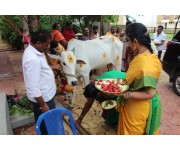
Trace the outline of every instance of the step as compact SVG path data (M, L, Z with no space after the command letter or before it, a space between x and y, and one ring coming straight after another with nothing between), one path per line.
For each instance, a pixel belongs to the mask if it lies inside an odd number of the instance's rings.
M10 119L9 111L6 95L6 93L2 92L0 92L0 120L1 124L0 129L0 135L12 135L13 133L11 124Z
M14 114L16 115L10 116L11 124L11 125L13 129L27 125L31 123L35 122L33 113L29 115L21 115L18 113Z

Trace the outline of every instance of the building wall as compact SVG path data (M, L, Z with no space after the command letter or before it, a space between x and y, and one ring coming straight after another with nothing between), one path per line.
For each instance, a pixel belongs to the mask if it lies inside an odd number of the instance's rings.
M175 26L175 19L177 15L129 15L132 17L137 21L135 22L139 22L144 24L145 26L150 27L157 27L159 25L163 25L164 27L166 26L168 28L174 28ZM123 16L124 15L120 15L118 24L121 25L125 25L126 21L126 19L125 15ZM177 27L180 28L180 24L179 22Z

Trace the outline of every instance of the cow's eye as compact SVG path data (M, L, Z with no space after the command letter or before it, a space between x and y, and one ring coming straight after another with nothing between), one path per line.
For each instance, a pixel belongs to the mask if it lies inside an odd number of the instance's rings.
M63 65L66 66L65 62L63 62Z

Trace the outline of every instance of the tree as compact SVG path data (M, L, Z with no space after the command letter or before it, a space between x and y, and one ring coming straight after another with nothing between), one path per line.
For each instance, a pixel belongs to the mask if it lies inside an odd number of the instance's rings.
M52 29L52 25L55 23L60 23L63 29L67 21L71 21L74 29L75 33L81 33L84 27L88 27L91 34L92 28L92 26L94 22L99 22L101 21L102 26L100 30L103 36L104 32L103 22L110 23L116 23L117 25L118 17L119 16L111 15L70 15L72 16L64 15L51 15L53 16L42 15L40 16L36 15L20 16L14 15L12 16L6 16L7 19L18 29L24 34L22 35L28 35L35 31L36 31L40 28L48 30L50 32ZM2 38L18 49L21 49L23 46L22 40L22 36L4 21L2 20L3 16L0 16L0 29Z
M36 15L29 15L28 17L28 21L29 29L30 33L33 32L37 31L39 27L40 20L40 16Z
M28 19L28 15L24 15L26 16L22 16L22 21L23 31L23 35L29 36L29 30ZM24 45L24 50L28 45L25 40L23 41Z
M22 32L23 30L22 23L22 19L21 17L23 16L12 15L14 16L0 16L1 18L0 28L1 32L1 36L3 40L5 40L13 46L18 49L23 49L22 36L23 35L20 35L19 31ZM3 19L5 17L14 27L14 28Z
M88 27L90 30L91 33L93 23L96 22L100 22L102 18L103 22L110 23L110 22L115 23L117 21L117 17L119 16L109 15L72 15L74 16L69 16L70 18L68 19L73 20L74 23L78 25L79 25L79 29L82 30L79 32L83 32L82 31L84 27Z

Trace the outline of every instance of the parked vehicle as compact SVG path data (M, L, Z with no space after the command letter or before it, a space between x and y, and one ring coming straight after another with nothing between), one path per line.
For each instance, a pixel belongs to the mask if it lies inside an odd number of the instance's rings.
M169 76L170 77L169 82L171 82L173 83L173 87L175 92L179 97L180 95L180 30L179 30L176 35L175 35L171 41L168 41L167 46L167 48L163 58L163 69Z

